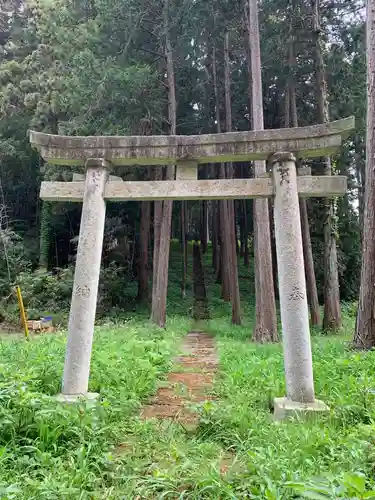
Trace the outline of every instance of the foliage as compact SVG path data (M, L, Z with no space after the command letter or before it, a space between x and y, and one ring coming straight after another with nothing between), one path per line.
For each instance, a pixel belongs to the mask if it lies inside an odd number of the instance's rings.
M330 476L323 486L337 493L336 498L350 498L354 486L347 486L348 478L366 477L366 494L374 488L372 473L375 462L373 448L374 394L375 380L373 370L375 352L359 353L348 350L346 344L355 322L355 305L347 304L342 307L345 327L341 335L326 338L316 333L313 338L316 394L329 404L331 412L318 420L275 424L270 413L273 397L283 394L285 389L281 345L254 345L248 341L254 316L252 271L240 267L241 294L245 298L243 327L229 325L230 306L220 300L220 288L210 267L211 253L205 254L205 273L211 318L206 328L215 335L220 357L220 372L213 389L215 400L198 406L201 416L200 426L194 433L176 423L145 421L139 418L139 407L163 381L166 371L174 369L169 359L179 351L176 342L191 326L185 318L192 299L191 280L185 301L180 298L180 255L177 242L173 242L168 305L169 320L167 330L159 330L144 322L142 313L115 309L113 320L102 318L108 325L96 328L89 390L101 392L100 404L74 407L58 406L52 396L59 392L65 348L65 335L60 333L31 338L30 342L0 336L0 482L4 497L17 499L64 498L156 498L220 499L249 498L292 499L297 495L316 495L322 483L316 476ZM26 302L39 296L36 306L67 307L70 300L72 273L68 268L55 275L45 273L20 275ZM119 288L124 281L116 276L117 268L103 268L101 279L126 300L126 290ZM188 276L192 276L190 258Z
M30 319L38 319L44 315L53 315L55 320L59 324L66 324L67 316L69 311L73 285L74 273L74 268L70 266L62 269L56 268L51 272L41 270L34 273L26 271L17 275L17 284L21 287L24 303L27 310L27 314ZM134 290L131 282L128 289L124 285L124 269L114 264L101 269L98 299L98 318L108 314L121 315L121 311L128 311L134 304ZM14 299L13 303L14 307L9 307L9 320L18 316L18 309Z
M73 272L72 268L68 268L61 270L56 270L54 274L47 272L39 272L32 274L28 272L18 275L18 283L22 291L25 307L29 309L29 317L36 315L36 320L41 316L41 311L48 311L51 313L59 310L64 311L68 310L72 294L73 280ZM39 311L39 314L32 313L33 310Z
M330 498L338 499L341 498L370 499L375 498L375 490L366 490L366 477L362 474L354 474L346 473L341 476L339 480L335 477L321 478L314 479L307 483L287 483L288 486L300 493L303 498L307 498L319 500Z
M58 405L52 396L59 391L65 343L64 335L37 338L27 344L17 341L0 341L0 459L1 463L0 482L1 494L8 498L72 498L78 495L82 498L98 498L117 477L115 462L109 445L120 440L125 429L137 429L138 424L132 415L144 397L155 389L156 377L161 377L168 367L168 358L175 339L174 330L162 334L139 322L128 322L126 330L115 330L109 326L97 332L93 355L91 389L101 392L101 401L93 405L66 406ZM180 321L178 328L183 327Z
M281 346L254 346L248 341L253 319L253 269L240 268L240 283L245 323L239 328L228 326L229 304L224 304L207 252L205 273L211 318L209 328L216 336L222 365L214 389L216 400L199 407L203 421L195 434L178 425L143 421L138 417L140 404L153 393L169 368L175 342L190 325L174 315L186 315L191 304L191 282L187 283L187 300L180 300L181 254L172 251L168 302L169 326L166 331L157 331L135 314L138 210L134 203L108 205L98 308L101 320L114 323L96 330L90 390L101 392L99 403L65 408L50 397L59 392L65 346L64 334L34 338L29 342L0 338L0 496L9 499L183 498L198 499L254 498L289 499L298 495L309 498L372 498L374 467L374 352L356 353L347 350L345 343L354 326L356 304L343 305L344 329L341 336L322 338L314 332L314 359L317 394L328 403L332 411L320 420L275 424L270 417L273 397L285 393ZM28 143L27 130L31 127L53 133L78 134L140 134L145 125L155 134L167 130L162 4L155 0L35 0L25 3L18 1L7 2L7 13L0 12L0 151L1 207L10 207L6 224L0 224L0 295L8 296L14 283L21 285L29 317L51 313L65 324L72 290L75 245L79 229L80 208L69 204L42 204L37 200L40 179L71 180L72 171L63 167L42 164ZM211 67L212 46L216 47L220 104L224 102L222 49L224 31L229 30L233 126L237 130L249 129L248 74L244 39L243 2L171 0L170 28L176 74L178 109L178 134L209 133L215 129ZM358 295L361 199L364 184L365 82L364 22L360 14L363 2L350 0L321 0L321 13L332 120L355 113L358 128L335 161L336 170L349 177L349 194L338 205L338 250L342 298L350 301ZM316 99L309 1L302 0L294 11L283 0L263 0L260 4L265 127L272 128L283 126L289 22L291 17L296 48L297 107L301 126L316 122ZM323 253L323 224L319 202L310 204L310 218L319 291L322 287ZM145 169L119 168L117 174L127 179L145 179ZM190 204L191 232L197 229L200 206ZM174 237L178 236L179 204L174 206ZM32 273L38 261L54 271ZM249 176L251 167L243 164L240 171ZM14 300L9 314L18 315ZM218 111L224 120L223 104ZM312 164L315 173L321 165ZM208 175L202 166L200 175Z
M46 179L69 180L70 170L62 167L42 165L28 144L27 129L34 128L54 133L77 134L138 134L146 123L153 133L164 133L168 125L165 118L167 105L164 66L161 3L156 1L112 0L81 1L63 0L34 0L30 2L8 2L8 23L0 23L1 47L0 72L0 173L13 229L29 242L40 240L40 256L35 242L28 257L34 265L40 260L52 267L64 267L76 253L70 242L78 235L80 210L71 204L53 204L48 230L44 226L43 204L38 202L38 188L42 172ZM224 98L222 48L224 30L228 29L230 36L230 58L233 126L236 131L249 129L248 76L244 36L244 0L233 3L224 2L171 0L170 27L176 77L178 132L187 134L211 132L215 129L211 60L213 43L217 50L218 83L222 120ZM349 200L353 207L360 206L363 187L365 108L366 99L364 25L362 13L363 2L342 0L329 1L321 0L322 29L327 43L325 49L331 118L335 119L354 114L357 121L357 131L345 144L345 154L337 160L338 170L351 176ZM291 19L295 39L297 63L295 70L298 114L301 126L316 122L313 51L310 21L310 2L302 0L292 12L289 3L279 0L264 0L260 6L265 126L271 128L283 126L288 53L289 24L286 20ZM355 210L340 210L339 249L342 297L350 301L358 292L359 230L360 220L353 215ZM134 244L139 223L138 210L128 215L129 204L119 203L108 212L109 225L113 219ZM317 227L314 237L316 268L320 284L322 232L318 213L313 205L310 214L311 225ZM119 174L130 179L144 178L144 170L119 169ZM178 235L180 207L174 204L174 236ZM251 168L245 164L240 167L248 176ZM191 214L200 206L190 204ZM45 233L49 234L50 239L45 245ZM200 219L194 215L194 227ZM253 217L249 206L249 220Z
M15 283L16 277L22 272L30 272L30 264L25 254L25 247L21 237L10 228L5 227L3 228L0 227L0 297L9 294L12 287Z
M48 269L49 251L50 244L51 240L51 216L52 206L51 202L43 202L41 214L40 240L39 263L39 267L43 269Z
M243 328L235 328L216 310L210 327L215 333L221 360L220 373L214 388L215 400L198 406L201 416L201 424L194 433L175 423L144 421L138 417L140 404L153 393L171 367L170 356L177 351L176 342L189 328L188 322L172 316L166 331L157 330L136 317L118 326L110 325L96 329L89 390L101 392L99 403L74 406L57 405L52 396L59 391L66 338L61 334L34 338L29 342L5 339L0 342L0 427L0 483L6 498L22 499L51 498L161 498L216 499L252 498L291 499L299 495L304 498L370 498L375 485L372 478L375 456L373 452L374 413L373 392L375 381L373 373L374 352L362 353L348 351L345 346L346 335L329 338L318 336L313 338L315 373L317 394L330 405L329 415L305 422L273 423L270 413L273 397L285 392L281 345L253 345L247 341L252 313L246 317ZM352 330L354 319L344 314L348 330Z

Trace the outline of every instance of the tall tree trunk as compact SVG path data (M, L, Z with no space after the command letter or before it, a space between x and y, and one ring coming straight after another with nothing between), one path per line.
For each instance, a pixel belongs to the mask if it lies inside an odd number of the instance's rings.
M246 200L242 200L243 213L244 221L244 256L243 254L244 260L244 266L247 267L249 266L249 245L248 241L249 235L248 221L247 206L247 202Z
M250 14L249 0L244 1L244 9L245 29L244 33L245 37L244 43L245 47L247 66L248 86L247 84L248 98L248 106L249 124L249 128L252 129L252 114L253 116L252 108L253 104L252 100L253 90L252 71L251 46L252 41L250 39L250 27L249 12Z
M312 249L306 199L300 198L299 202L300 208L301 225L303 246L307 293L310 308L311 322L312 325L320 325L320 312ZM292 25L292 20L290 20L290 31L288 52L289 78L286 93L287 97L285 103L286 107L285 112L285 127L298 127L298 122L295 73L296 66L296 62L293 32Z
M368 91L367 118L366 168L365 175L366 179L364 199L363 233L362 262L361 281L356 329L354 337L354 345L361 349L370 349L375 347L375 223L375 77L375 4L371 1L367 1L367 87Z
M315 273L309 225L307 203L306 199L301 198L299 203L300 207L301 226L304 258L307 289L307 296L310 308L311 322L312 325L320 325L321 321L320 314L320 310L318 296Z
M365 181L365 153L362 146L359 134L356 134L355 141L355 157L356 175L358 187L358 203L359 219L361 234L363 230L364 201Z
M254 203L254 237L255 271L256 313L256 320L253 338L257 342L277 341L277 324L272 261L269 210L268 199L256 199ZM259 30L257 0L248 0L248 40L250 48L251 60L252 88L252 130L264 130L261 66ZM266 171L265 161L254 161L255 177L258 177Z
M207 296L204 275L204 269L202 261L201 249L201 245L194 241L193 250L193 290L194 294L193 305L193 318L196 320L205 320L209 319L209 314Z
M233 222L234 226L235 246L235 251L238 258L241 254L241 231L239 227L239 226L240 204L238 200L234 201L233 200L234 208L234 218Z
M160 235L160 244L158 260L155 301L155 315L153 315L154 321L163 329L166 323L166 309L168 282L169 257L170 249L171 226L173 201L163 201ZM169 0L164 0L163 16L164 20L165 46L165 55L167 71L168 101L168 116L170 127L170 135L176 135L177 106L175 88L175 78L173 60L173 54L169 30ZM167 166L167 176L168 181L174 179L175 171L175 166Z
M227 223L229 231L229 237L228 254L229 258L228 267L230 274L229 278L230 282L230 291L232 306L232 323L237 325L241 324L240 298L239 287L237 261L237 240L235 226L235 217L234 200L227 200L228 218L229 219ZM229 34L227 31L224 36L224 77L225 99L226 125L226 132L232 131L231 91L230 75L229 44ZM227 166L227 178L233 178L233 166L230 162Z
M203 200L200 205L200 230L201 252L204 255L207 251L209 237L208 228L208 200ZM203 171L205 180L209 178L209 172L210 166L206 166Z
M211 215L212 225L211 223L212 231L212 266L215 270L217 275L220 267L220 254L219 241L220 239L219 234L220 230L219 225L220 225L219 216L219 202L215 200L212 200L211 211ZM214 163L210 168L211 174L211 179L216 178L216 169Z
M325 199L324 248L324 308L323 329L327 331L335 331L341 327L341 319L340 296L337 258L336 235L336 228L334 227L335 209L335 202L331 199ZM318 112L318 118L321 123L329 122L328 95L322 47L323 44L319 13L319 0L311 0L312 12L312 25L315 48L316 76ZM327 156L324 160L324 175L332 175L331 158Z
M48 267L49 260L49 256L51 245L52 234L51 221L52 207L52 203L48 201L43 201L42 205L40 223L39 253L39 265L38 267L40 271L47 271Z
M248 1L244 1L244 6L245 28L245 46L247 65L247 69L248 83L247 87L248 95L248 104L249 124L249 128L252 129L252 89L253 85L252 78L252 70L250 42L250 35L249 8ZM248 204L246 200L242 200L243 205L244 217L244 236L245 240L244 259L244 266L248 268L250 264L249 253L249 245L248 241L249 235L249 229L247 209ZM247 169L243 169L244 174L243 177L248 179L248 175L245 175L245 172L249 172L249 166Z
M214 200L212 202L211 218L212 222L212 266L216 273L218 272L220 258L219 256L220 252L219 245L219 222L218 217L219 219L218 208L218 202Z
M208 200L203 200L201 206L201 250L204 255L207 252L208 242Z
M249 237L249 232L248 209L248 203L246 199L240 200L240 205L242 229L242 236L243 240L241 244L243 248L243 252L241 255L244 260L244 266L247 267L249 266L249 245L248 241ZM241 177L245 179L249 177L248 170L247 166L242 165L242 173Z
M187 202L182 200L181 205L181 242L183 257L183 275L181 285L181 294L184 299L186 296L187 268L188 264L188 257L187 234Z
M231 298L230 281L230 271L228 263L230 256L230 229L228 225L229 221L227 215L228 209L227 204L227 200L220 200L219 205L220 242L220 268L218 274L218 281L220 277L222 288L222 299L229 302ZM220 110L219 103L219 96L217 80L216 55L216 48L214 44L213 50L212 67L214 92L217 133L221 132ZM224 178L226 177L224 164L220 165L219 177Z
M151 202L147 201L142 201L140 204L140 240L139 247L138 292L138 300L142 302L148 302L149 298L149 247L150 239L151 217ZM139 128L139 135L152 135L152 122L147 118L145 118L140 121ZM147 181L151 178L148 172L145 176L145 181Z
M154 201L154 218L153 222L154 230L154 238L153 261L153 271L152 294L152 302L151 321L157 323L158 317L158 313L157 309L158 305L157 296L158 290L157 286L158 276L158 270L160 247L161 221L162 220L163 202L161 201ZM162 179L162 168L156 165L155 170L154 179L158 181Z
M244 206L243 201L246 201L241 199L237 206L238 215L239 227L239 240L240 244L239 251L239 257L242 258L244 257L245 246L244 227Z
M139 271L138 301L147 301L149 294L149 261L148 256L149 244L151 208L151 203L148 201L142 201L140 204L140 210L141 214L140 219L140 248Z
M164 201L163 203L160 236L160 243L158 269L156 296L156 323L162 328L164 328L166 323L166 310L167 300L168 278L169 262L170 244L171 230L172 208L172 201ZM169 179L171 177L167 174Z

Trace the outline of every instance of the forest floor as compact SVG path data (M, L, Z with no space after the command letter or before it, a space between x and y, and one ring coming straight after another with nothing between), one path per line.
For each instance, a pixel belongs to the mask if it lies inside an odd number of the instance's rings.
M209 393L212 389L214 376L218 365L218 361L213 337L203 332L189 332L183 340L181 354L174 359L175 367L168 375L165 386L159 387L155 396L141 411L141 417L146 418L169 419L180 424L186 428L195 428L199 423L200 418L198 412L194 410L194 405L208 401L213 398Z
M325 336L318 330L312 330L315 387L317 396L330 406L329 413L306 421L274 422L272 415L272 398L285 395L282 344L258 345L251 342L254 313L252 304L253 280L244 269L239 270L244 324L239 327L230 325L230 306L220 300L219 288L207 264L206 269L211 320L199 326L206 334L192 334L197 327L187 315L191 302L191 287L184 303L179 294L180 255L172 255L167 329L161 330L149 324L145 311L124 313L122 317L107 318L95 331L89 390L100 393L100 400L76 406L57 404L55 396L60 390L67 332L31 336L30 341L13 335L0 337L0 499L96 500L109 499L221 499L364 498L374 498L375 442L375 352L357 352L350 349L355 319L353 306L343 304L343 329L338 335Z
M59 391L66 339L64 333L34 337L28 342L21 338L0 341L0 498L31 499L155 499L159 498L220 499L250 498L271 499L295 498L295 491L302 488L309 498L372 498L360 494L360 490L371 490L375 458L374 448L375 388L375 352L361 353L350 351L348 343L354 320L345 313L345 326L341 335L325 337L315 333L313 339L316 392L331 408L328 414L312 420L277 423L272 418L272 398L284 394L282 345L255 345L249 341L248 323L239 328L230 326L227 318L216 318L207 323L207 329L213 336L204 338L206 352L200 351L199 356L208 357L209 374L207 396L195 402L181 387L176 414L181 410L181 401L193 400L194 426L179 418L149 418L157 415L143 414L167 386L181 379L181 373L201 375L202 366L182 366L180 355L187 361L186 346L192 351L197 347L197 336L185 337L191 329L191 322L177 317L170 319L166 331L160 331L137 317L120 326L110 325L98 328L95 339L89 390L100 392L100 402L75 407L57 404L53 396Z

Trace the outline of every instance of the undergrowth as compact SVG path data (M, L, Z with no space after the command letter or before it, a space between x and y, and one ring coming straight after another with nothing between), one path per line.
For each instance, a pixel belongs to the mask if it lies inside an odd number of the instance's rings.
M89 390L100 392L100 402L69 406L57 403L53 396L59 392L65 346L65 334L35 338L28 342L16 339L0 341L0 499L94 499L161 498L218 499L251 498L288 499L306 495L310 498L370 498L373 481L375 427L374 422L375 352L359 353L348 349L345 335L334 337L314 336L314 364L317 395L329 405L330 413L304 422L274 423L271 412L273 397L285 394L281 345L255 346L228 326L217 331L216 337L220 358L220 370L214 389L217 400L200 405L201 423L194 432L176 423L145 421L139 418L140 405L152 394L171 367L171 357L180 339L189 328L190 322L171 318L167 331L160 331L135 319L119 327L111 325L99 328L95 338Z
M72 406L59 404L54 397L60 389L66 338L64 333L31 338L30 343L16 337L0 339L0 499L30 500L161 499L274 499L313 498L317 499L374 498L375 372L375 352L360 353L349 349L355 319L355 305L343 305L344 327L338 336L323 336L318 329L313 330L313 351L316 394L330 406L328 414L307 420L277 423L272 420L272 398L285 394L282 345L255 345L250 341L253 324L253 282L251 271L240 269L241 296L244 320L242 327L230 326L230 307L221 301L219 288L207 256L205 269L211 319L205 328L215 335L220 359L220 368L213 388L215 400L196 407L201 414L200 426L194 431L174 422L143 421L139 416L141 405L148 400L172 368L173 353L177 353L179 341L192 326L189 314L191 303L191 283L188 284L188 299L181 300L179 291L180 261L178 254L172 254L168 309L168 328L162 331L149 325L147 310L115 312L103 319L95 334L89 390L101 393L99 401Z

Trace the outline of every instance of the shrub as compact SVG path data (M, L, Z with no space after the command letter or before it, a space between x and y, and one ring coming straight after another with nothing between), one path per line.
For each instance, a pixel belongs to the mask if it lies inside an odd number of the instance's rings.
M0 225L0 297L3 296L9 295L11 289L15 282L17 275L21 272L25 272L30 270L31 265L28 259L26 258L24 246L22 238L9 228L2 229Z

